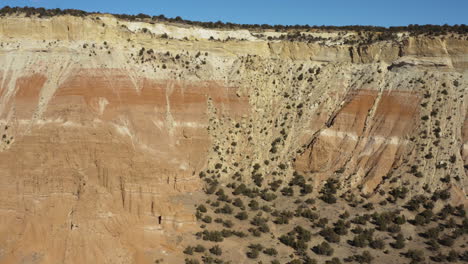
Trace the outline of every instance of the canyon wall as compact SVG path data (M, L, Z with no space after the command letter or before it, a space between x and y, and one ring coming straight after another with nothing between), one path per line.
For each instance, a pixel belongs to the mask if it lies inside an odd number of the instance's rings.
M467 88L468 52L468 36L452 35L435 37L402 35L398 40L377 42L366 45L341 44L339 34L319 32L314 34L328 34L330 39L324 43L265 40L246 30L212 30L181 25L122 21L108 15L94 15L85 17L61 16L51 18L1 17L0 22L0 137L0 263L153 263L159 256L177 259L181 241L196 228L193 208L185 202L188 194L199 193L203 186L198 174L205 169L217 168L220 180L251 172L253 164L261 164L260 171L266 182L278 177L289 178L295 170L314 178L314 186L320 186L328 177L337 176L345 190L356 190L368 196L391 186L412 186L411 193L442 189L448 175L454 202L466 204L468 152Z

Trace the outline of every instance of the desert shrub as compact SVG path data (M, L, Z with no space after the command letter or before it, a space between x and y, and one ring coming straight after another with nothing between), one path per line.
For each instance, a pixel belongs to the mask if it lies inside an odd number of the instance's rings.
M223 229L222 231L221 229L221 235L225 238L231 237L233 235L233 231L227 229Z
M217 187L217 184L216 183L212 183L208 185L204 190L206 194L212 194L216 191Z
M353 246L358 247L364 248L365 247L369 244L369 242L365 236L366 235L360 234L359 234L355 236L352 241L351 240Z
M363 205L363 209L364 208L369 211L373 210L374 209L374 205L371 203L367 203Z
M448 262L456 262L459 258L460 256L458 252L454 250L450 250L446 258ZM462 260L462 261L467 262L468 259L464 259L466 260ZM468 253L468 251L465 251L465 254Z
M355 236L351 242L351 245L358 247L364 248L362 247L367 247L372 240L373 240L373 236L374 230L370 229L363 229L362 232L361 232Z
M236 187L232 193L233 195L237 195L236 196L241 194L244 195L250 191L245 184L240 184L240 185Z
M310 209L306 208L308 209L303 210L300 215L301 216L308 219L308 220L313 221L319 218L319 215L318 214L314 212Z
M222 249L217 245L213 246L213 247L209 249L210 253L211 253L218 256L222 255Z
M411 249L413 250L409 250L406 252L402 254L407 258L411 259L411 263L418 263L424 261L424 252L421 250Z
M221 232L217 231L210 231L204 230L202 234L203 234L202 239L205 240L216 242L221 242L225 239L224 238Z
M417 199L413 197L410 201L408 201L404 207L409 210L412 211L416 211L420 208L421 202Z
M455 207L456 211L455 209L455 213L453 213L455 216L464 217L466 216L466 212L463 205L457 205L459 206Z
M295 236L292 234L286 234L279 237L280 242L288 246L293 247L295 242Z
M365 251L361 254L357 254L349 257L345 259L346 262L350 262L354 261L361 264L366 263L370 264L374 258L373 257L370 253L369 251Z
M187 259L186 257L185 262L185 264L199 264L200 262L196 259Z
M244 203L243 202L240 198L235 198L237 199L234 199L233 205L237 207L242 208L244 207Z
M247 236L248 235L241 231L233 231L232 234L238 237L242 238Z
M283 187L285 188L281 189L281 192L283 196L292 196L294 195L294 191L292 187Z
M333 204L337 202L337 198L332 194L324 194L320 196L320 199L329 204Z
M372 214L372 218L373 224L375 224L377 226L377 230L382 231L388 231L389 225L395 220L397 213L395 212L384 212L380 214L376 213ZM394 227L393 230L395 229Z
M297 171L293 172L293 177L289 183L290 186L295 186L293 185L302 186L307 183L305 179L304 176L300 175ZM279 137L278 139L280 140Z
M212 221L212 217L207 215L208 216L204 216L202 219L203 222L207 223L211 223Z
M276 249L274 248L268 248L264 250L263 249L263 253L270 256L277 256L278 253Z
M370 216L368 215L359 215L357 216L351 220L352 223L361 225L365 225L370 218Z
M263 224L266 224L268 220L265 218L263 218L259 216L255 216L254 219L253 217L250 223L255 226L259 226Z
M425 210L417 215L416 215L414 219L411 223L415 225L424 225L429 224L434 216L433 212L429 209L427 209Z
M261 198L266 201L272 201L278 197L273 193L269 192L266 192L261 194Z
M379 249L381 250L385 248L385 242L381 239L376 239L372 240L369 244L371 248L375 249Z
M328 223L328 218L320 218L315 224L316 227L324 228Z
M455 208L449 204L448 204L444 206L438 214L439 218L441 219L445 219L450 215L454 214L455 212Z
M346 219L350 217L350 215L348 211L343 212L345 213L339 215L340 218L342 219Z
M244 220L248 219L248 214L246 212L242 211L235 215L236 218L240 220Z
M425 238L430 239L437 239L441 230L441 228L439 227L434 227L426 230L426 231L423 235Z
M325 264L340 264L342 263L340 259L336 257L335 257L330 260L325 261Z
M234 213L233 212L233 208L227 204L226 204L221 208L219 208L215 210L215 213L230 214Z
M318 264L318 262L314 259L310 258L309 256L304 254L303 256L302 254L302 264Z
M319 255L324 255L329 256L333 255L334 250L333 249L327 242L322 242L321 244L317 245L312 248L313 252L314 252Z
M296 233L297 239L305 242L309 242L311 239L311 235L310 231L300 226L296 226L294 229L295 233Z
M406 223L406 219L404 215L399 215L395 217L393 221L394 223L398 225L402 225Z
M438 243L436 239L431 239L427 241L426 242L427 246L428 244L428 249L431 251L438 251L440 249L440 245Z
M276 192L281 185L282 184L282 180L277 180L272 182L268 185L270 185L270 189L274 192Z
M349 232L347 231L350 226L350 224L349 222L345 222L341 219L334 224L334 228L333 228L335 233L339 235L345 235Z
M438 242L440 242L438 243L444 246L449 247L453 246L453 245L455 241L453 238L447 235L445 235L441 237Z
M331 204L336 203L337 200L335 196L334 196L337 192L337 187L338 181L334 179L329 179L325 184L320 191L321 194L320 199L321 199L325 202Z
M436 191L434 192L431 198L434 201L436 201L440 199L442 200L446 200L450 198L450 192L447 188L446 190L442 190Z
M394 202L395 201L399 199L405 199L408 192L409 191L408 188L404 187L399 187L392 189L389 193L393 198Z
M337 234L335 232L332 228L328 227L323 229L318 233L325 239L325 240L331 243L336 243L340 242L340 236Z
M208 212L207 211L207 207L206 209L205 205L201 204L197 207L197 211L204 213Z
M193 255L194 249L192 246L189 246L185 248L183 252L185 254L189 255Z
M263 248L264 247L260 244L251 244L247 247L250 249L246 254L248 258L254 259L258 258L259 254Z
M280 242L281 242L286 245L291 247L297 251L302 252L306 250L307 248L307 242L309 242L311 238L311 232L299 226L296 226L292 231L287 234L283 235L279 238Z
M252 179L256 186L260 187L262 186L263 178L262 174L258 173L256 173L252 175Z
M460 260L465 261L463 262L468 262L468 250L466 250L461 254L460 255Z
M227 228L231 228L235 225L234 224L231 220L227 220L223 221L223 226Z
M405 247L405 241L404 237L401 233L399 234L395 237L395 241L392 243L391 244L392 247L396 249L401 249Z
M217 199L218 201L231 202L231 200L225 193L223 189L219 189L216 193L216 194L218 197Z
M301 195L304 195L309 194L313 192L313 188L311 184L306 184L302 186L300 190Z
M295 214L289 211L284 211L278 212L280 211L276 211L271 214L276 217L274 221L272 221L276 224L288 224L290 219L292 219L294 215Z
M254 211L259 209L259 203L255 200L251 200L248 205L252 211L253 209Z
M400 226L395 224L392 224L388 226L387 231L391 233L397 233L401 231L401 227Z
M267 233L270 232L270 228L269 227L266 223L262 223L258 228L259 231L263 233Z
M205 247L199 244L198 245L194 247L194 251L198 253L201 253L205 251Z

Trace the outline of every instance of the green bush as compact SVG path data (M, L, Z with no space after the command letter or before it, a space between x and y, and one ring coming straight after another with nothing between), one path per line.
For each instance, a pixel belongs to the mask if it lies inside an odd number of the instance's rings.
M205 247L199 244L198 245L194 247L194 251L198 253L201 253L205 251Z
M373 257L370 253L369 251L365 251L361 254L357 254L350 257L344 260L348 262L354 261L358 263L363 264L365 263L370 264L374 258Z
M314 246L312 250L317 254L320 255L324 255L329 256L333 255L334 250L333 249L327 242L322 242L321 244Z
M339 258L335 257L330 260L325 261L325 264L340 264L342 263Z
M201 204L197 207L197 211L204 213L208 212L207 211L207 208L202 204Z
M209 249L210 253L211 253L218 256L222 255L222 249L217 245L213 246L213 247Z
M390 244L392 245L391 246L396 249L401 249L405 247L405 240L402 234L398 234L395 238L395 242Z
M219 208L215 210L215 213L230 214L234 213L233 212L233 208L227 204L226 204L221 208Z
M292 196L294 195L294 191L292 187L283 187L285 188L281 189L281 192L283 196Z
M412 260L411 264L412 263L416 263L424 261L425 257L424 256L424 252L421 250L408 250L407 252L403 254L406 257Z
M444 235L443 237L439 239L439 243L444 246L449 247L453 246L455 241L453 238L447 235Z
M233 203L233 205L240 208L244 207L243 201L239 198L236 198Z
M335 232L332 228L328 227L323 229L318 233L325 239L325 240L331 243L339 243L340 241L340 236L337 234Z
M370 244L369 244L371 248L375 249L379 249L381 250L385 248L385 242L381 239L375 239L371 241Z
M204 216L202 219L203 222L207 223L211 223L212 221L212 217L207 215L208 216Z
M246 212L242 211L235 215L236 218L240 220L244 220L248 219L248 214Z
M221 242L225 239L224 238L221 232L217 231L210 231L204 230L202 234L203 234L202 239L205 240L216 242Z
M251 244L247 247L251 250L247 252L247 257L253 259L259 258L258 257L260 252L263 248L263 246L259 244Z
M199 261L196 259L185 259L185 264L199 264Z
M271 201L275 200L277 197L274 193L268 192L264 193L262 193L261 196L262 199L268 202Z
M227 228L231 228L235 225L234 224L231 220L227 220L223 221L223 226Z
M259 203L255 200L251 200L248 205L250 208L250 209L255 211L259 209Z
M340 219L334 225L334 232L339 235L346 235L348 232L348 228L350 227L350 223L348 222L344 222L344 221Z
M194 249L192 246L188 246L188 248L187 246L183 252L185 254L189 255L193 255Z
M278 253L276 249L272 248L268 248L264 250L263 253L270 256L277 256Z

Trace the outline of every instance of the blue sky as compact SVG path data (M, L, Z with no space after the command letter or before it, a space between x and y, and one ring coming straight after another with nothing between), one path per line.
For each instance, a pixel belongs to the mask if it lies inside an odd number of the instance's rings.
M412 24L468 24L468 0L353 0L237 0L171 0L167 1L147 0L60 0L2 0L2 5L17 6L30 6L52 8L72 8L93 11L130 14L145 13L151 15L158 15L163 14L169 17L180 16L185 19L201 21L217 21L254 24L292 24L327 25L357 25L398 26Z

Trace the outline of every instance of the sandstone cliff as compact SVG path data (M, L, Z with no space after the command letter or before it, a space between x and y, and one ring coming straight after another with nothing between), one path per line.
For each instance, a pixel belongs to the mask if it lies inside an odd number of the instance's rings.
M412 194L450 188L455 203L466 203L468 152L468 87L468 36L453 34L440 37L400 35L399 39L363 45L342 44L343 34L322 32L310 33L328 37L327 41L313 43L267 40L247 30L214 30L175 24L121 21L109 15L93 15L84 17L62 16L47 18L8 16L0 18L0 75L0 263L151 263L159 257L174 258L177 264L182 234L196 229L194 212L184 201L186 195L200 191L204 185L198 174L205 170L214 170L222 181L249 172L255 163L261 164L260 172L265 181L290 177L295 170L311 177L316 187L329 177L338 177L344 191L349 190L372 196L380 190L403 185L412 187ZM253 179L243 176L242 181L250 183Z

